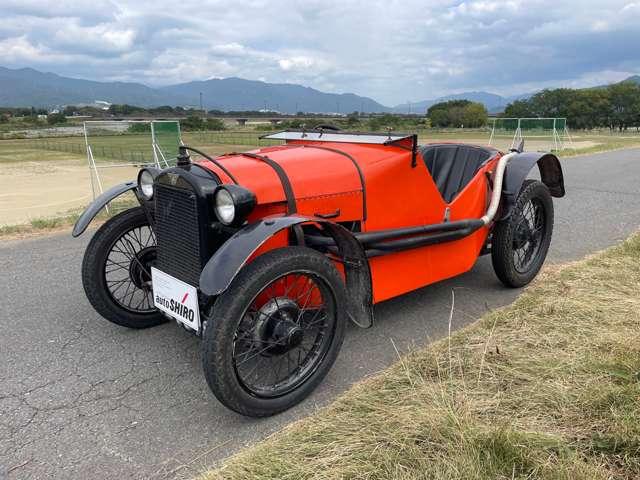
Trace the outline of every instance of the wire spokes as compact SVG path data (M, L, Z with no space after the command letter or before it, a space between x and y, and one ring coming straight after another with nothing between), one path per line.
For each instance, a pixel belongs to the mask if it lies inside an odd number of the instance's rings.
M233 355L234 366L241 384L253 394L264 397L272 397L282 395L294 389L308 378L322 361L331 341L336 319L336 304L330 289L323 280L308 272L296 272L281 276L267 285L251 302L239 324L234 338Z
M152 229L148 226L141 226L132 228L115 241L107 256L104 267L105 282L109 293L115 302L127 310L138 313L147 313L155 311L151 285L151 275L150 268L155 260L156 250L156 239Z
M541 249L546 227L545 221L544 208L541 202L536 199L531 199L524 206L518 223L515 229L515 234L513 252L514 266L517 271L521 273L527 272L535 262Z

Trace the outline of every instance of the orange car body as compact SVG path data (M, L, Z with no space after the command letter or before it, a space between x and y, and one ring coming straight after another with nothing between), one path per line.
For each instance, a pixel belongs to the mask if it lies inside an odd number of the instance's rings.
M420 155L412 150L412 140L410 136L404 141L389 145L305 140L290 140L284 145L261 148L247 153L268 157L282 167L289 178L294 195L298 214L314 218L331 218L331 222L359 222L361 232L379 231L481 217L485 211L491 195L491 183L489 179L501 153L497 152L479 168L475 175L450 203L446 203ZM461 274L472 268L487 240L489 228L485 227L462 239L369 258L374 304L441 280ZM252 191L257 197L257 206L248 218L249 222L272 215L287 214L287 198L277 172L266 163L244 154L230 154L216 158L216 163L205 159L197 163L217 174L224 183L231 183L230 173L238 184ZM289 243L287 235L283 231L261 246L252 257Z

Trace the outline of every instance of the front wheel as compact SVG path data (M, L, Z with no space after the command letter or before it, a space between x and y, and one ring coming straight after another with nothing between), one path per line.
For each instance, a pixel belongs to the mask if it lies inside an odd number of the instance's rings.
M154 307L150 271L156 260L156 239L142 206L125 211L111 218L96 231L85 252L82 267L82 281L87 298L98 313L106 319L121 326L138 329L158 325L168 320Z
M232 410L248 416L263 417L282 412L303 400L321 382L335 361L343 341L345 330L345 290L342 278L330 260L322 254L305 247L286 247L265 253L243 268L227 290L217 299L211 318L207 320L203 341L203 367L208 384L219 401Z
M497 276L506 286L517 288L526 285L533 280L541 268L546 257L552 236L554 217L553 202L547 186L540 181L532 180L526 180L520 192L511 214L508 218L497 223L494 228L491 249L493 266Z

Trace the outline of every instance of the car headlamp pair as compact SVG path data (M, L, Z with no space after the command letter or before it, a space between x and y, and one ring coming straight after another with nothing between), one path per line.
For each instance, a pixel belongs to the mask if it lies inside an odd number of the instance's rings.
M237 185L222 185L217 188L214 194L214 211L219 221L223 224L229 226L238 226L242 224L254 208L256 204L256 196L250 191Z
M256 196L250 191L237 185L230 184L218 186L214 193L214 209L216 216L221 223L228 226L238 226L242 224L254 208L256 204ZM140 170L138 177L138 190L143 198L148 201L152 200L154 195L154 182L160 171L151 167Z

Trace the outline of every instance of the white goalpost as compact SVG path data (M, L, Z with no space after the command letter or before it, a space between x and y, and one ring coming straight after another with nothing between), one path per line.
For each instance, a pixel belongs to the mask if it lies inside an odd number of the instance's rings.
M83 123L85 145L93 199L104 192L107 184L113 182L128 178L140 168L147 166L154 166L160 168L168 167L176 160L178 153L178 148L182 143L179 121L131 121L87 121Z
M567 125L566 118L556 117L558 118L494 118L491 130L489 144L492 145L501 138L511 139L511 148L515 148L522 140L532 139L539 144L544 144L548 143L552 150L559 151L568 148L574 149L573 143Z

